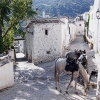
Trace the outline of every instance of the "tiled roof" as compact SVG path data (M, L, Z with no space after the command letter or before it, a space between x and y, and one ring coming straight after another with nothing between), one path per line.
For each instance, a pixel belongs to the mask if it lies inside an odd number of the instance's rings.
M44 18L38 19L39 18L31 20L31 22L36 23L64 23L64 22L57 18Z

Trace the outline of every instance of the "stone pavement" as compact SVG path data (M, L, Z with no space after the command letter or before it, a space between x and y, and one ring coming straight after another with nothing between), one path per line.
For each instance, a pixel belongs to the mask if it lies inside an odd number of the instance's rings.
M69 82L71 77L70 75L66 75L65 73L62 73L60 77L60 85L63 93L62 94L58 92L55 88L54 75L53 76L54 70L54 69L53 65L54 61L52 61L40 64L34 65L33 63L29 63L26 61L18 61L16 66L14 67L15 81L15 85L12 87L4 90L0 92L0 100L95 100L96 90L94 89L90 89L87 94L87 96L83 96L83 87L79 85L77 87L78 96L76 93L75 95L74 84L74 80L72 83L69 89L69 94L67 94L65 93L66 89L66 84L67 86ZM77 49L75 48L86 50L87 52L89 65L89 69L92 70L97 70L96 66L96 62L94 57L94 53L93 51L89 49L88 44L84 43L83 38L82 36L78 36L75 41L74 41L70 44L69 49L72 50ZM93 81L95 80L96 81L95 77L94 76Z

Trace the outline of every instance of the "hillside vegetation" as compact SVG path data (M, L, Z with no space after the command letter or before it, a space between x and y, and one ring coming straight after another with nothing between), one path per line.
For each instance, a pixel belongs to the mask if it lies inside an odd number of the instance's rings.
M78 15L83 13L87 11L89 11L91 5L93 5L94 1L95 0L34 0L34 7L39 9L39 14L42 15L43 8L46 12L46 13L50 15L51 16L58 16L63 15L72 17L76 17Z

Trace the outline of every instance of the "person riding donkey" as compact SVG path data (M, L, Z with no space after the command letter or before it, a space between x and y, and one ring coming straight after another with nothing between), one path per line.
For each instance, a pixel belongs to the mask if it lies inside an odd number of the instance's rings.
M75 66L73 65L76 64L72 62L76 62L77 64L77 59L79 58L81 54L81 50L79 50L79 51L75 49L75 51L72 51L66 54L66 63L65 70L68 71L74 71L72 70L77 71L79 69ZM68 67L69 66L71 67Z
M80 75L81 75L83 79L83 84L84 82L83 86L85 91L83 92L86 93L86 91L90 83L87 71L85 69L81 63L81 62L78 61L78 59L82 54L82 52L85 53L85 51L79 50L74 50L76 51L72 51L67 53L65 58L59 58L55 60L54 65L54 79L56 83L56 89L57 89L61 90L59 91L62 92L59 84L59 78L61 73L64 72L67 74L71 74L71 78L69 83L66 89L66 93L68 93L68 88L72 81L75 80L75 90L77 94L76 88L76 85L78 81L78 77L80 77Z

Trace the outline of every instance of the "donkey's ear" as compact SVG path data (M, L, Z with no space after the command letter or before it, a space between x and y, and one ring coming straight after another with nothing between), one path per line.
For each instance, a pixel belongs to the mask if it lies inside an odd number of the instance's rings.
M79 50L79 52L82 52L82 50Z
M79 50L77 48L73 51L77 52Z
M84 50L84 53L86 53L86 50Z

